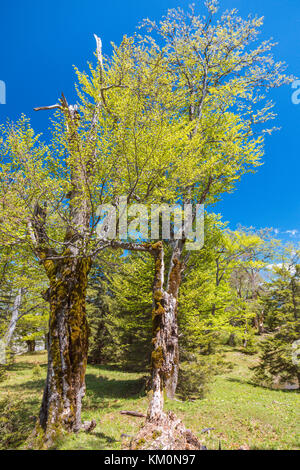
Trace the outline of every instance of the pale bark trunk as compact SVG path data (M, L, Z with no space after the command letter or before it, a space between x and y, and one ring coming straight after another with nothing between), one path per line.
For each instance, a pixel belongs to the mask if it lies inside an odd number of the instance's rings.
M164 319L165 310L164 312L165 293L163 289L164 277L164 255L162 243L160 242L156 244L155 257L155 274L153 290L154 304L152 315L152 339L153 349L151 359L152 381L152 395L149 406L148 413L148 419L154 422L159 421L163 418L164 392L164 383L165 379L164 374L165 348L164 335L163 333Z
M177 240L173 248L168 275L167 286L168 298L166 304L166 315L167 319L166 330L166 341L167 349L166 353L167 373L165 386L166 390L167 398L174 399L178 382L179 364L179 352L178 329L177 313L178 307L178 296L181 283L181 279L183 268L183 264L181 260L184 246L184 240Z
M264 329L264 312L260 313L257 313L255 318L254 320L255 326L259 335L261 335L263 334L265 330Z
M179 353L178 334L177 311L177 306L178 300L171 293L165 295L165 322L164 329L166 349L166 355L165 363L166 370L165 387L167 398L174 399L178 382L179 364Z
M178 292L181 276L181 264L177 258L172 258L167 281L167 290L164 289L165 268L164 261L164 252L162 242L159 242L154 245L155 249L155 275L153 291L153 302L154 306L152 315L153 343L152 361L151 365L152 369L152 397L149 408L148 416L151 421L158 421L162 419L163 415L163 405L164 401L163 397L164 389L169 398L174 398L178 379L179 357L177 314Z
M39 424L44 432L43 444L49 445L61 431L77 432L81 427L81 405L85 390L85 376L88 348L88 328L85 307L85 302L88 272L91 264L89 259L63 259L56 265L50 260L45 261L45 268L50 280L49 300L50 304L49 334L48 351L48 372L39 419Z
M14 301L11 317L9 327L5 338L6 344L8 347L12 339L17 323L19 316L19 312L21 305L22 299L24 292L25 291L21 288L20 288Z

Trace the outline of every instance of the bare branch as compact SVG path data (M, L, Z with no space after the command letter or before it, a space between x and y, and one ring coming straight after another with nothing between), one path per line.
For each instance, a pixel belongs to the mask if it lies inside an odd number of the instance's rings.
M95 34L94 35L96 41L97 47L97 56L101 69L103 68L103 64L102 47L102 42L100 38Z
M53 105L40 107L32 108L35 110L33 111L47 110L58 109L62 109L60 103L59 105L58 103Z

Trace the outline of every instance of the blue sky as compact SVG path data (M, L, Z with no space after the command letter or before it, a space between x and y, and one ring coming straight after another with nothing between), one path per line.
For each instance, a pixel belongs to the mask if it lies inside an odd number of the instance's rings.
M76 99L74 87L75 77L73 65L81 69L87 69L86 62L94 59L93 54L95 47L93 33L99 35L103 40L104 53L109 54L111 50L110 41L119 43L123 34L132 34L140 21L146 17L158 19L169 9L180 6L186 8L193 1L179 0L50 0L13 0L0 3L0 80L5 81L7 93L5 106L0 104L0 122L18 118L22 112L30 117L36 132L46 132L49 126L49 113L35 113L31 110L34 106L54 104L63 90L69 102ZM276 102L277 120L276 125L281 126L281 130L267 138L264 164L256 174L246 175L232 194L225 195L215 209L223 215L233 229L239 223L246 226L273 227L278 230L278 236L286 240L300 240L299 154L300 104L296 105L291 101L292 92L291 85L272 92L272 97ZM275 50L276 57L287 62L291 74L300 77L300 0L221 0L221 9L237 8L242 16L252 12L265 17L262 39L272 37L279 43ZM194 3L204 5L202 0Z

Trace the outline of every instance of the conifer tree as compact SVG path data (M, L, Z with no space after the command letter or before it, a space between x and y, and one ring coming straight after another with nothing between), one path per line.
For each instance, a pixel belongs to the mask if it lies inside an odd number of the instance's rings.
M299 277L300 273L299 258L299 251L293 247L287 247L280 263L273 266L273 279L266 287L266 292L264 301L266 312L266 318L265 322L268 333L261 346L262 348L259 365L254 368L257 381L269 384L279 384L293 383L297 382L300 389L300 364L297 346L300 336L300 314L299 310L300 294L300 284Z

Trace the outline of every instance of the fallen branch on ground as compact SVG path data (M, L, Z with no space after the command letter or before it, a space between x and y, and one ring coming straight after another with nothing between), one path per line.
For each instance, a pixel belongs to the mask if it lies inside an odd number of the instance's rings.
M120 411L120 414L125 415L133 416L135 417L146 418L146 415L142 413L133 411Z

